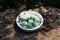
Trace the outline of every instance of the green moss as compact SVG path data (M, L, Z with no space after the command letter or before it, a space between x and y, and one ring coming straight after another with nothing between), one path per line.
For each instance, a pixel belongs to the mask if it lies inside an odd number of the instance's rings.
M31 0L27 1L28 8L34 8L43 6L43 3L40 2L40 0Z
M60 7L60 0L39 0L43 3L44 3L45 6L49 6Z
M7 4L6 0L0 0L0 11L3 11L8 8L8 4Z

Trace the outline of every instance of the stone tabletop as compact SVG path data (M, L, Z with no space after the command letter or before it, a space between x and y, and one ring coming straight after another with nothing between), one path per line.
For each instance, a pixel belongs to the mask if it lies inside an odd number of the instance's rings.
M46 13L44 13L40 12L40 13L43 17L44 18L44 22L42 26L40 26L42 27L37 30L33 32L25 32L19 29L17 25L16 24L15 20L18 14L16 11L17 10L12 9L8 9L3 12L0 12L0 40L60 40L60 9L52 7L47 7L45 8L49 11Z

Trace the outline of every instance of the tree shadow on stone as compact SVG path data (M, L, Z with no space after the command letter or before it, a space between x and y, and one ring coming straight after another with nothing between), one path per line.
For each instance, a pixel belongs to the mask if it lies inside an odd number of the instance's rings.
M17 26L16 21L14 24L15 36L16 40L18 39L23 40L36 40L36 37L35 37L38 33L38 31L37 30L32 32L23 31L22 29Z
M40 31L43 35L47 32L48 32L54 28L50 26L52 25L48 25L44 28L41 28Z
M39 28L38 30L31 32L24 31L17 26L16 21L14 24L14 29L16 33L16 34L23 35L27 35L31 36L31 35L35 36L39 33L37 32L42 32L40 33L44 34L49 31L53 29L54 28L50 25L46 23L46 25L44 24L42 24L46 26L45 28Z

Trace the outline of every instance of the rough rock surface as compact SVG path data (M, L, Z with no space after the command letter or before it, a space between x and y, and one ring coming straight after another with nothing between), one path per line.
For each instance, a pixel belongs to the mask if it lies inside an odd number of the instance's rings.
M12 9L8 9L3 12L0 12L0 40L60 40L60 9L52 7L46 7L48 11L47 13L41 13L41 15L42 15L44 19L44 23L41 27L41 28L36 31L31 33L29 32L30 33L26 32L21 31L23 30L18 31L18 28L16 27L18 27L15 22L16 17L18 13L16 13L16 11Z

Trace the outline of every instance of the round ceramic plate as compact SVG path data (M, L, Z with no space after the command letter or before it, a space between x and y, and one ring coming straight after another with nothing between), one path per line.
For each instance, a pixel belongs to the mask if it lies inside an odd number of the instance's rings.
M30 11L25 11L21 12L18 16L17 15L16 22L19 28L21 28L23 30L29 31L33 31L38 29L42 26L43 22L43 18L41 14L34 11L28 10ZM23 12L29 12L39 16L41 22L38 26L31 29L29 29L22 27L18 21L19 21L18 17L19 17L21 13L25 13Z

